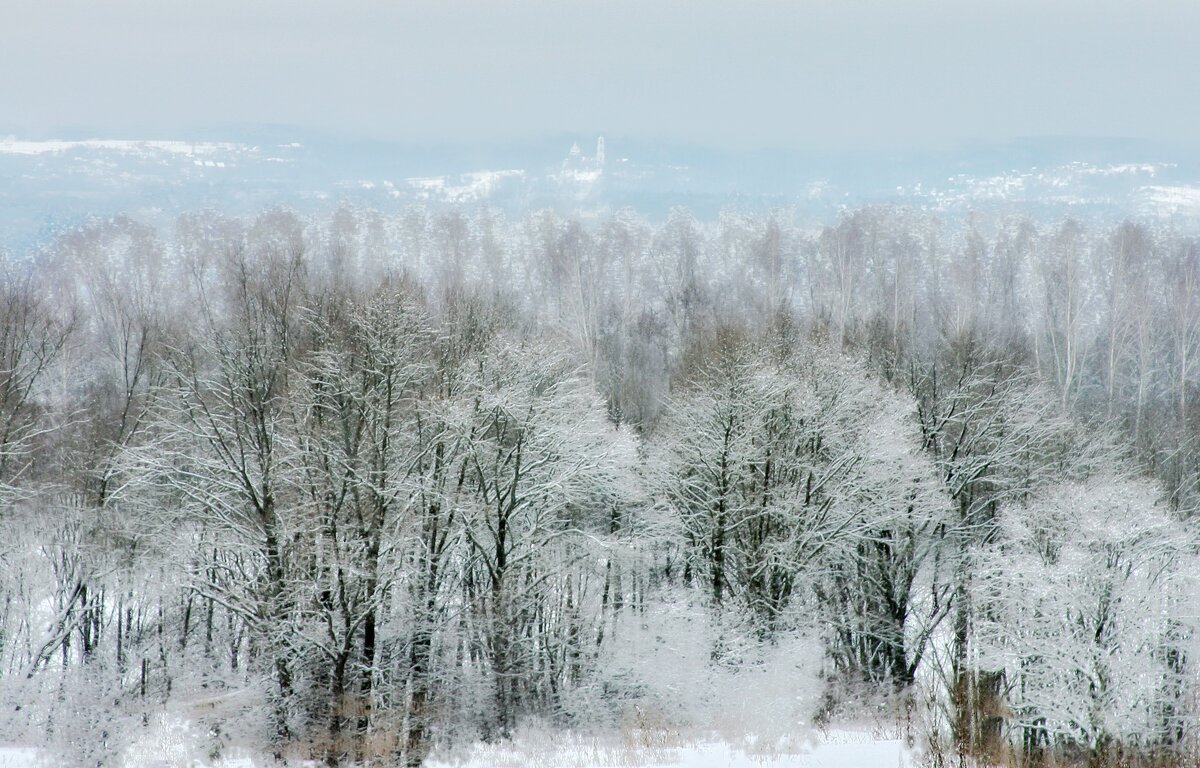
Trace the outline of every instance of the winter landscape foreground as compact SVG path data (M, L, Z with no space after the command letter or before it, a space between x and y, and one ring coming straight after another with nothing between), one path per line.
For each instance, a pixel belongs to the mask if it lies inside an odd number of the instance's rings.
M512 741L497 745L482 744L447 755L435 755L426 763L432 768L745 768L905 768L921 764L899 739L863 731L835 731L813 736L786 749L743 751L726 743L683 743L675 745L637 745L550 731L539 733L519 733ZM128 768L254 768L263 764L243 755L211 759L199 754L185 725L161 724L147 735L145 742L132 746L124 757L111 764ZM46 768L57 763L36 748L0 747L0 768ZM320 761L304 761L297 765L320 765Z

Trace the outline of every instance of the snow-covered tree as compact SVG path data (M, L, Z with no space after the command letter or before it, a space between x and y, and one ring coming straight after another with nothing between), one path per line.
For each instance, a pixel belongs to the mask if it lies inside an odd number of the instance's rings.
M1065 745L1087 750L1097 760L1119 745L1150 748L1179 741L1194 716L1180 692L1196 676L1188 661L1196 634L1196 541L1187 528L1171 518L1154 486L1112 467L1083 478L1045 487L1023 504L1007 506L1000 514L998 535L979 556L974 591L979 664L1004 671L1004 690L1013 715L1009 725L1025 749Z
M950 521L950 507L929 458L923 453L912 404L872 380L866 370L819 345L779 349L730 331L697 355L700 359L671 403L663 433L668 459L667 492L682 524L696 581L703 584L715 606L732 601L754 615L764 636L795 623L788 610L796 599L802 604L815 593L828 609L831 649L840 665L875 680L890 679L900 688L910 683L933 631L950 606L936 557ZM932 601L918 600L917 590L927 585Z

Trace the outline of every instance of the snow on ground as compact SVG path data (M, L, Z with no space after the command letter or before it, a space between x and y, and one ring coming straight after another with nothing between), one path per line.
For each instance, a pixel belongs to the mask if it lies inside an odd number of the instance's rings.
M726 743L704 742L669 745L630 744L567 733L545 732L521 735L513 742L477 745L429 760L428 768L916 768L918 760L899 738L882 738L864 730L835 730L813 735L804 744L793 750L742 751ZM163 720L158 727L152 727L146 738L126 750L123 768L263 768L267 763L242 755L228 755L216 760L205 759L190 743L187 723ZM59 762L33 748L0 745L0 768L46 768Z
M253 759L246 757L229 757L210 762L203 758L172 753L160 754L140 754L127 757L123 764L123 768L258 768ZM51 755L42 755L39 749L27 747L0 746L0 768L56 768L62 763Z
M1174 186L1144 186L1137 191L1141 199L1140 210L1148 215L1169 216L1179 213L1195 213L1200 211L1200 187L1181 185Z
M266 763L259 763L250 757L247 751L236 746L223 749L224 755L212 756L205 755L206 747L211 748L212 741L204 737L192 723L176 715L164 712L151 719L147 727L139 731L139 737L125 747L118 762L111 763L114 767L125 768L259 768ZM47 750L23 746L0 745L0 768L57 768L64 764L63 755Z
M699 743L674 746L648 746L614 744L595 739L566 734L545 734L542 739L519 738L515 743L476 745L465 752L429 761L430 768L881 768L914 768L919 762L900 739L876 738L866 731L834 730L821 735L813 734L809 741L797 749L786 752L746 752L724 743Z
M143 140L111 140L93 139L69 141L55 140L27 141L9 137L0 139L0 154L30 155L55 154L75 150L99 150L141 155L155 152L190 156L200 154L241 151L247 149L244 145L232 143Z
M0 746L0 768L42 768L37 760L38 755L36 749L25 747L12 747Z

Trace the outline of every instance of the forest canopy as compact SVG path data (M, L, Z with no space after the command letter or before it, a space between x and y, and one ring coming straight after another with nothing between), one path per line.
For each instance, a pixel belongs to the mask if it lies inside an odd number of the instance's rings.
M396 215L344 207L308 218L280 209L243 220L208 211L184 215L166 232L123 217L91 222L0 264L0 662L2 726L89 766L117 756L154 714L171 708L206 726L211 754L248 742L281 759L420 765L435 745L504 737L531 718L580 729L749 727L773 736L880 707L921 712L929 751L946 755L1181 756L1196 748L1200 474L1200 239L1131 221L1099 228L1013 216L947 222L912 208L862 207L822 227L801 226L783 211L698 221L682 209L655 223L627 210L585 221L544 211L511 221L495 211L410 209Z

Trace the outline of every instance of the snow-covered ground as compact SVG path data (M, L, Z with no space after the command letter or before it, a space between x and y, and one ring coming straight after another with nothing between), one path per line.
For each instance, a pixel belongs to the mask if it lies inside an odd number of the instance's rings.
M832 730L822 735L814 734L806 743L786 751L744 751L723 743L702 742L669 746L629 744L567 734L546 733L519 737L514 743L481 744L430 760L430 768L885 768L916 768L917 760L900 739L880 737L864 730ZM230 756L211 761L189 749L183 741L187 728L174 723L127 751L123 768L263 768L267 763L242 756ZM44 768L60 764L55 758L28 747L0 746L0 768Z
M71 141L53 140L30 141L8 137L0 139L0 154L29 155L58 154L71 151L101 151L124 154L149 155L159 153L187 155L222 153L244 151L249 148L245 145L227 142L200 142L148 140L116 140L94 139Z
M223 758L214 762L207 761L202 757L196 757L181 753L169 751L163 754L145 753L131 754L126 757L122 768L260 768L252 759L245 757ZM53 755L42 754L39 750L28 747L0 746L0 768L57 768L64 763Z
M40 768L37 750L32 748L26 747L0 746L0 768Z
M913 768L919 763L900 738L883 738L864 730L832 730L822 734L813 733L804 743L789 749L742 750L721 742L682 743L670 746L623 745L592 738L550 733L540 737L520 737L513 743L479 744L462 753L434 758L429 764L431 768L646 768L668 768Z

